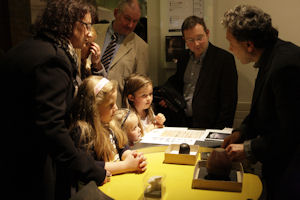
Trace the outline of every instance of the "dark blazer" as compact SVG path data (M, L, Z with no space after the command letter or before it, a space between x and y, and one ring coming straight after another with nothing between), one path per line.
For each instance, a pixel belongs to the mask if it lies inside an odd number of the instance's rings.
M293 157L298 159L298 165L300 160L299 148L300 140L299 128L300 120L300 48L294 44L278 39L275 45L266 49L259 62L259 70L255 85L250 113L245 119L241 125L242 140L251 140L251 147L254 158L263 163L263 176L270 178L274 177L276 184L281 182L279 178L289 164ZM298 147L298 155L295 154ZM298 181L298 187L300 182Z
M1 172L8 176L1 176L6 192L9 193L7 197L14 200L18 197L32 199L66 199L70 196L68 184L81 180L86 183L90 180L95 180L99 186L103 182L106 172L103 168L96 166L92 157L76 149L70 136L65 123L67 111L73 98L76 72L77 67L69 58L64 50L56 46L45 38L35 38L26 41L9 51L1 64L1 74L2 76L0 85L3 96L1 99L3 103L1 127L6 129L8 132L3 132L1 141L5 141L7 144L6 149L2 150L1 162L5 164L5 169Z
M198 128L216 128L221 129L225 127L232 127L236 108L237 98L237 79L238 79L235 62L233 55L228 52L209 43L207 51L202 64L202 68L196 84L192 102L193 118L193 127ZM177 69L176 74L169 78L168 82L183 95L184 75L190 56L189 50L186 50L182 56L178 58Z

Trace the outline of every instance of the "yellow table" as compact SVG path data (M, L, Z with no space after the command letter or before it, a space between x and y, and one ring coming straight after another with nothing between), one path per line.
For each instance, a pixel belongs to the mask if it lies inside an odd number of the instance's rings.
M163 163L164 157L164 152L167 147L165 146L161 146L157 147L152 147L137 150L144 153L148 163L147 170L145 173L141 174L129 173L130 174L115 175L111 177L111 181L98 188L111 197L117 200L143 200L143 192L145 177L157 172L162 173L166 176L165 182L166 186L166 191L162 199L171 200L181 199L188 200L192 199L219 200L235 200L258 199L262 191L262 184L258 176L244 172L242 192L232 192L218 191L195 189L191 188L194 170L195 166L187 165L165 164ZM208 151L208 149L200 146L200 152Z

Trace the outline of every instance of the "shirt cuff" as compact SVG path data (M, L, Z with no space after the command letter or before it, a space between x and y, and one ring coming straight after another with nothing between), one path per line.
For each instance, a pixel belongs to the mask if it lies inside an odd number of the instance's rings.
M100 75L105 76L106 74L105 70L104 69L103 67L101 70L96 69L98 68L93 67L93 66L92 64L91 70L93 75Z
M103 70L104 68L104 67L100 61L99 63L95 64L97 63L93 63L92 62L91 67L94 72L99 72ZM99 71L98 67L99 69L98 65L101 65L101 69Z
M247 159L252 162L254 163L258 161L256 160L251 149L251 140L246 140L246 142L245 140L243 144L244 146L244 151Z

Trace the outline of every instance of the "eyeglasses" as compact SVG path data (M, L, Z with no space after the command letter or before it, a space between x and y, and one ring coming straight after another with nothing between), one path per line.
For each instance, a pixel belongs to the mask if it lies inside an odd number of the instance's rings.
M84 25L85 25L86 29L89 31L91 31L92 24L91 23L87 23L82 21L78 21L81 23Z
M191 44L195 42L195 41L200 42L203 40L204 36L205 35L199 35L199 36L195 38L191 38L184 40L187 42L185 43L190 43Z

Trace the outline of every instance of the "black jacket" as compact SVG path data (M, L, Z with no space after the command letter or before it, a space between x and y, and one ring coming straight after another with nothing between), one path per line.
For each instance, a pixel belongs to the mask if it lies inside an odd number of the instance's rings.
M5 163L5 168L2 172L5 190L8 194L7 198L14 199L21 196L21 199L67 199L69 196L69 184L80 180L87 183L90 180L95 180L98 185L102 183L105 177L106 171L102 168L96 166L93 159L86 154L77 150L74 145L65 123L67 110L68 110L73 99L76 70L77 68L63 49L59 48L45 38L34 38L26 41L9 51L1 63L1 83L2 99L4 107L1 112L4 118L1 122L1 126L6 128L7 132L3 132L1 140L6 142L5 149L1 151L3 155L1 162Z
M237 98L237 79L238 79L235 62L233 55L226 51L215 46L210 43L203 61L201 71L197 81L192 101L193 119L193 128L216 128L221 129L225 127L232 127L236 108ZM171 84L181 94L183 94L184 75L190 56L189 50L185 50L187 51L178 58L177 69L176 74L169 78L167 84Z
M255 85L250 112L241 125L241 131L243 140L251 140L251 147L254 157L263 164L263 169L264 175L268 175L272 176L281 174L288 164L300 143L299 125L300 119L300 57L300 48L288 42L287 43L279 39L274 46L267 48L258 63L259 69ZM278 161L284 159L283 163ZM300 157L298 153L298 158Z

